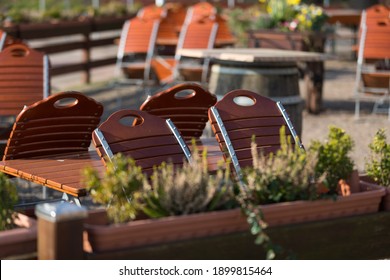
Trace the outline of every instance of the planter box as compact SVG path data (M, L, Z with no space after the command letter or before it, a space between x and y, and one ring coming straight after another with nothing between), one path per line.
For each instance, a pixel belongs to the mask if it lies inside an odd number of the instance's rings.
M85 252L107 252L150 245L163 244L180 241L227 234L231 233L248 231L249 227L240 209L229 210L157 219L138 220L119 225L108 225L104 211L92 213L85 225L84 248ZM347 197L341 197L336 201L331 200L311 201L299 201L261 206L265 220L270 227L274 226L330 219L338 217L344 217L369 213L374 213L378 211L380 202L385 193L383 188L361 183L359 191Z
M386 211L390 211L390 188L386 187L382 187L385 189L386 193L383 197L380 209ZM361 183L362 183L368 186L374 187L378 187L379 185L372 179L369 176L365 175L360 175L359 178Z
M9 258L13 258L16 256L26 255L34 253L37 251L37 226L35 220L25 215L18 213L14 221L18 228L2 231L0 233L0 259Z

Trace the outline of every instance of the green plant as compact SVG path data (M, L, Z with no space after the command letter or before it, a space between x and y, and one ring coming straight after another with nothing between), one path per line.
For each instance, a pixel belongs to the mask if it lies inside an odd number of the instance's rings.
M383 186L390 187L390 143L387 142L387 138L384 129L379 129L376 133L372 141L369 145L370 151L370 156L366 161L365 168L368 176L372 178L374 181Z
M6 176L4 173L0 173L0 231L8 229L13 227L13 213L14 215L13 207L17 200L18 199L16 187Z
M318 153L318 161L316 165L316 179L323 175L324 179L321 181L329 191L328 195L337 195L337 187L340 180L348 178L352 172L354 167L354 163L349 154L353 150L354 143L351 137L343 130L332 125L329 129L327 140L323 143L319 141L312 141L309 150Z
M115 223L122 223L131 220L135 218L140 208L138 200L145 178L140 167L135 164L135 161L120 154L116 154L110 163L108 161L106 170L102 178L93 168L88 168L84 170L84 176L86 185L94 202L107 206L107 213L110 220Z
M261 244L267 252L267 259L272 259L278 254L282 254L282 248L274 244L265 232L267 225L263 220L263 214L258 206L264 204L300 200L312 200L318 198L315 176L316 154L312 152L306 152L298 147L294 147L291 143L291 139L285 135L285 127L283 126L280 131L281 148L274 154L265 155L257 152L257 146L252 144L253 167L247 168L243 170L244 183L240 189L238 199L244 212L248 218L252 234L256 235L256 244Z
M174 168L173 164L165 163L155 168L152 176L150 182L145 181L142 197L144 202L143 207L144 213L150 217L155 218L167 216L182 215L230 208L235 207L233 189L233 183L230 179L229 168L219 168L215 174L210 174L208 170L207 163L206 152L201 157L195 149L191 163L186 162L181 168Z

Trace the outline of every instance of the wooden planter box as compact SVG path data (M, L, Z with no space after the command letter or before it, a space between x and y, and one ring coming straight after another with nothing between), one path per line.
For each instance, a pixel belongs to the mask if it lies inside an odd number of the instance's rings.
M241 209L229 210L181 216L169 217L158 219L139 220L119 225L108 225L104 212L91 213L89 220L85 225L84 248L85 252L94 253L109 252L152 245L172 243L185 240L193 240L208 237L248 231L249 229L245 216L241 214ZM344 217L377 212L382 198L385 194L385 190L381 187L376 187L361 183L359 190L347 197L340 197L336 200L306 201L301 201L273 204L261 206L265 220L271 227L276 226L324 220L340 217Z
M386 193L383 197L380 209L386 211L390 211L390 188L386 187L382 187L385 189ZM360 181L364 184L371 187L378 187L379 185L373 180L368 176L364 174L363 174L359 176Z
M37 252L37 226L35 220L23 214L18 213L14 221L14 222L18 227L14 229L3 231L0 232L0 259L9 258L14 258L18 256L24 256Z

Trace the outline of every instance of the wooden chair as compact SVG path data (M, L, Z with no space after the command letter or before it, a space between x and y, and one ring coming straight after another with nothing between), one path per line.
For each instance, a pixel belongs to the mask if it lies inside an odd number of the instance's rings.
M25 105L31 104L49 96L50 92L49 58L45 55L21 43L16 43L6 47L0 54L0 144L4 146L5 142L8 138L16 115L19 114ZM3 148L0 153L2 155Z
M370 14L365 11L362 12L359 39L359 45L355 86L355 117L359 119L360 111L360 100L363 95L365 96L370 95L371 98L374 98L375 102L373 113L379 112L379 106L385 102L390 102L390 43L390 21L389 14L386 13L387 16L381 17L376 14L368 20L367 16ZM390 121L390 105L389 103L388 115ZM380 63L381 67L377 67Z
M91 141L92 133L99 123L103 110L103 106L94 100L78 92L63 92L51 96L26 107L17 117L5 150L3 160L0 164L0 171L18 177L46 186L64 193L64 199L69 194L75 199L87 195L82 183L81 171L84 167L92 165L97 168L102 165L95 151L89 152Z
M121 110L113 114L94 131L92 139L98 153L104 163L112 159L114 154L121 153L134 159L137 163L147 175L151 175L153 171L153 167L164 162L170 161L176 166L181 166L186 157L189 161L191 157L189 150L177 129L172 122L150 114L146 112L135 110Z
M155 46L159 24L159 20L145 20L138 18L133 18L133 19L126 21L122 29L117 56L117 67L121 69L130 82L140 82L145 83L152 80L151 65L151 60L154 54Z
M187 49L198 48L203 49L207 48L209 49L214 47L215 40L218 28L218 23L207 21L200 21L198 22L193 22L183 25L180 34L175 56L174 58L155 57L152 61L153 68L161 84L162 83L170 83L179 78L186 81L199 81L205 84L207 82L209 66L209 60L207 59L201 61L193 59L189 61L182 58L180 54L178 54L177 50L182 49Z
M167 15L167 10L162 5L161 7L154 5L147 5L139 10L137 14L137 17L144 20L144 21L160 19L166 17Z
M219 15L216 15L216 17L215 22L218 23L218 30L216 35L215 44L216 47L222 47L233 46L237 41L232 32L228 24L227 20L223 17Z
M193 139L199 140L208 121L208 109L215 104L217 100L216 96L212 94L197 84L193 83L185 83L174 86L155 95L150 97L141 105L140 110L145 111L151 114L156 115L165 119L171 119L180 132L184 139L189 142Z
M288 116L281 103L272 100L250 91L244 90L234 90L225 95L217 104L209 109L209 119L219 145L221 150L224 154L225 159L230 159L239 180L241 180L241 168L252 165L251 143L254 140L259 150L265 155L274 152L280 148L280 130L281 126L287 126L286 134L292 136L292 143L297 143L302 149L303 147Z
M206 20L208 19L215 20L216 14L217 16L217 11L215 7L211 4L207 2L200 2L196 4L195 4L188 8L185 20L185 23L196 22Z

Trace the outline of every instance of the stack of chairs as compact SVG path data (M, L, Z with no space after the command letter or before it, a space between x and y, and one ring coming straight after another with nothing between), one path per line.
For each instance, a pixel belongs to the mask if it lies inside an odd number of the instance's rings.
M362 12L359 36L359 44L357 66L355 85L355 117L359 119L360 113L360 97L369 95L374 98L375 102L373 113L380 112L380 105L385 104L386 102L390 103L390 8L382 5L376 5ZM390 121L390 105L389 103L388 115Z

